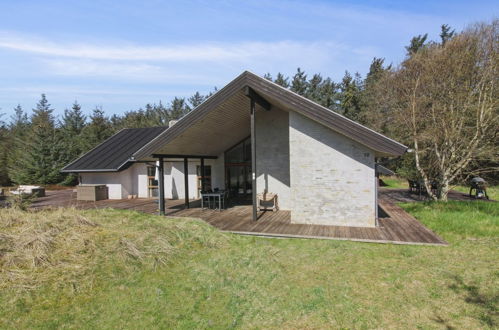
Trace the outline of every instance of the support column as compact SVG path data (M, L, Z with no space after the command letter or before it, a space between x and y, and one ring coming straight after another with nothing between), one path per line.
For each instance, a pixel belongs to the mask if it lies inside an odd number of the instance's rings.
M204 192L205 190L205 174L204 159L205 158L201 157L200 162L200 168L201 174L200 172L201 178L201 191Z
M251 97L251 145L252 167L252 188L253 212L253 221L257 221L257 192L256 169L256 128L255 121L256 109L255 100Z
M159 165L156 170L158 171L158 175L159 203L159 214L161 215L165 215L165 207L164 178L164 162L162 157L159 157Z
M191 207L189 205L189 196L188 177L188 158L185 157L184 160L184 181L185 199L185 207L187 208Z

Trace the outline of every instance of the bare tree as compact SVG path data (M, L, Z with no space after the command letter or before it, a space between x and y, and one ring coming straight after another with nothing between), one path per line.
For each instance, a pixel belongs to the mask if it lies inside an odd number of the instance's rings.
M497 156L497 136L499 121L497 79L498 81L499 43L498 35L499 19L489 24L477 24L448 40L443 44L429 44L406 59L399 68L387 75L383 85L385 106L389 106L394 118L393 122L396 126L393 130L413 147L415 165L423 181L429 195L436 200L446 200L451 183L461 175L470 162L484 154ZM436 181L438 189L434 194L431 188L432 181Z

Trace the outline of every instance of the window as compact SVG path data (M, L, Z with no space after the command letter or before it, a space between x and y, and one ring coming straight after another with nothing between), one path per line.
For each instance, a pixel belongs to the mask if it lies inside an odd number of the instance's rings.
M156 170L156 166L148 166L147 169L147 175L148 193L148 197L152 198L157 197L158 197L159 193L158 184L158 180L155 179Z
M205 165L204 168L204 178L202 177L201 172L201 167L199 164L197 167L197 182L198 196L200 196L200 194L202 187L202 179L204 182L204 189L206 190L210 190L212 189L211 178L211 166L209 165Z

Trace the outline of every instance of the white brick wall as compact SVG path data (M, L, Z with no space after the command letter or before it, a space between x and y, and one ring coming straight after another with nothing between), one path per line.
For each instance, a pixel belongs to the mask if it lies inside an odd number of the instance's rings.
M337 133L299 114L292 112L289 115L290 159L290 179L291 183L290 198L292 202L291 219L292 223L304 223L334 225L375 227L375 187L374 156L373 152L364 146Z
M271 111L258 111L256 115L256 151L257 155L256 159L257 163L257 193L262 193L265 189L269 192L276 193L278 196L280 209L287 210L291 209L290 190L290 181L289 142L289 113L273 107Z

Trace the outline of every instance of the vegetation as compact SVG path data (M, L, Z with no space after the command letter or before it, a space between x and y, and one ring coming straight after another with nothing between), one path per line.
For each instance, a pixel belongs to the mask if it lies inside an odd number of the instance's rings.
M410 49L408 57L399 67L386 73L376 86L378 93L378 111L388 109L390 113L388 124L393 133L413 148L414 152L413 157L418 176L424 182L428 195L434 199L445 200L453 182L464 174L474 160L482 158L497 162L497 129L499 122L497 75L499 68L498 46L499 32L499 20L495 20L490 24L477 24L454 36L442 38L442 43L421 44L417 49ZM431 192L432 181L437 183L437 193ZM384 113L377 118L386 125L387 121ZM450 31L446 27L442 35L448 35ZM427 40L425 35L421 40Z
M408 189L408 183L406 179L395 176L381 176L381 179L384 183L386 188L404 189ZM488 186L487 189L487 194L491 200L498 201L499 199L499 186ZM470 186L459 185L455 185L457 186L452 186L452 190L455 190L466 194L470 194L469 193Z
M445 199L449 186L467 181L470 175L480 174L492 183L498 183L497 134L498 119L497 94L497 36L498 19L489 24L479 24L457 34L449 25L442 25L439 41L429 41L427 33L414 37L406 48L408 57L398 66L386 65L384 58L374 58L365 77L357 73L346 72L339 82L318 73L309 75L299 67L291 78L279 72L274 77L268 72L264 77L349 118L357 121L406 144L416 151L394 161L383 160L402 177L416 179L424 178L427 187L431 180L438 182L441 188L435 198ZM166 126L170 120L178 119L200 104L208 97L197 92L189 98L174 97L166 106L161 102L108 117L102 108L96 108L87 117L76 100L60 119L53 116L53 111L44 94L30 116L19 105L8 123L0 121L0 185L19 184L59 184L70 185L76 182L76 176L58 173L61 167L95 146L121 128Z
M61 209L30 212L8 209L0 210L0 328L49 328L68 327L91 328L325 328L431 328L435 327L478 328L496 328L498 324L499 271L497 267L499 228L498 204L484 202L464 203L407 203L402 205L450 243L449 247L389 245L325 240L274 239L238 236L219 232L199 220L166 218L127 211Z

